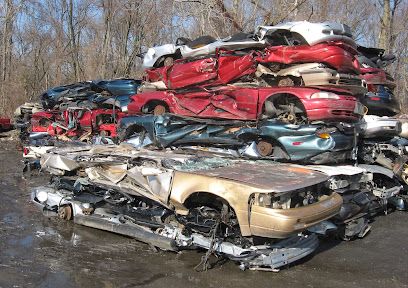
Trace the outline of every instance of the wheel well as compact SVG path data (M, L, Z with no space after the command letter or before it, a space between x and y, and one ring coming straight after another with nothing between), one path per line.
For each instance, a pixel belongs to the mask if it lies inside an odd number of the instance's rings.
M198 207L203 206L207 206L216 209L221 209L223 205L223 204L227 204L231 209L233 209L229 203L223 198L208 192L193 192L184 202L184 206L189 209Z
M152 100L148 102L142 107L142 112L144 113L148 113L152 112L157 105L162 105L166 108L166 112L169 112L169 107L167 103L165 101L161 100Z
M155 68L158 68L163 66L164 64L164 60L168 57L172 57L174 60L179 59L181 58L181 54L180 49L178 49L172 54L168 54L160 56L159 58L154 65Z
M127 139L132 135L135 133L140 133L147 130L142 126L137 124L132 124L125 129L120 137L120 140L123 141Z
M278 157L282 157L288 159L290 159L289 155L284 146L277 140L271 137L264 136L260 136L256 139L260 141L262 140L271 143L274 148L274 156ZM276 148L277 148L281 150L282 151L276 151L275 147Z
M306 110L303 104L299 98L299 97L289 93L280 93L272 95L271 95L265 99L265 100L262 107L262 113L265 114L266 110L266 102L270 101L274 104L276 104L282 101L284 101L290 99L295 99L296 101L296 105L302 110L305 115L307 115Z
M96 126L99 126L103 124L112 124L114 122L113 119L113 115L111 114L100 114L95 117L95 122Z
M278 100L295 99L301 106L300 108L305 111L305 108L303 104L300 99L296 95L288 93L277 93L279 94L274 94L267 97L264 102L263 107L265 107L265 102L269 101L273 101L274 102Z

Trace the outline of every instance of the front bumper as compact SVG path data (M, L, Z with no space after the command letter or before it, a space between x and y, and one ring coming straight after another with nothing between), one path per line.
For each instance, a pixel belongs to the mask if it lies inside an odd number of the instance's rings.
M338 213L343 202L342 197L336 193L334 193L325 199L318 202L303 207L287 209L273 209L256 205L252 205L250 215L250 228L252 235L257 236L271 238L285 238L292 234L302 231L334 216Z
M353 96L348 96L343 99L301 99L303 106L304 104L309 121L320 121L324 120L333 121L337 121L354 122L358 120L362 117L363 113L362 106L356 100Z

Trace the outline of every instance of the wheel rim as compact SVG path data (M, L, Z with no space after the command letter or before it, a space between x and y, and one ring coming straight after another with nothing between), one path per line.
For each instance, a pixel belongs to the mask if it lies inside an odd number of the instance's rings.
M285 77L281 79L280 79L278 83L278 86L295 86L295 84L293 80L289 77Z
M72 216L72 208L68 205L67 205L59 208L58 213L59 218L65 220L70 220Z
M100 130L100 134L99 132L100 136L104 137L108 136L108 135L107 131L103 130L101 132Z
M164 60L163 64L165 65L163 66L170 66L174 64L174 59L171 57L166 57Z
M157 115L162 115L166 112L166 108L162 105L158 105L154 108L153 113L154 115L159 116Z
M264 141L259 141L257 144L257 149L259 154L264 157L267 156L271 155L273 151L273 145L271 143Z

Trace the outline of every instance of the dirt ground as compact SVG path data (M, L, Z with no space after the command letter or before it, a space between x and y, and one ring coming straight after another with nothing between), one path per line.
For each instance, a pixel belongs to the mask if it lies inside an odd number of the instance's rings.
M206 272L195 272L194 268L203 254L195 251L185 251L179 254L166 252L155 252L146 245L132 239L43 216L29 200L30 189L48 181L48 176L23 177L22 172L21 153L15 150L15 142L2 140L0 146L0 287L236 287L348 287L408 287L408 214L403 212L395 212L385 216L379 216L372 225L372 230L366 238L349 242L323 241L317 252L312 256L277 273L249 271L240 271L237 265L231 262L218 265Z

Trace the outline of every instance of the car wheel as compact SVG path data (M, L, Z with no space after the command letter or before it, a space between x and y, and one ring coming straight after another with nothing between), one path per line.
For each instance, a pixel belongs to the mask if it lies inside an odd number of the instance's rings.
M166 57L165 56L163 63L164 66L172 66L174 63L174 58L170 56Z
M295 84L294 80L289 77L284 77L280 79L279 78L278 85L278 86L289 87L295 86Z
M257 143L257 150L259 154L263 157L265 157L271 155L273 152L273 145L269 142L262 140Z
M108 132L104 130L103 130L99 132L99 134L101 137L105 137L109 136Z
M63 205L65 206L60 206L58 210L58 217L63 220L71 220L72 216L72 209L70 205Z
M279 112L277 118L282 121L286 123L293 124L304 124L307 120L307 118L301 107L300 108L301 104L299 100L294 98L283 99L285 101L275 104Z
M163 105L159 105L161 104L157 105L156 105L153 110L153 114L156 116L162 115L167 112L165 111L167 110L165 106Z

